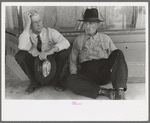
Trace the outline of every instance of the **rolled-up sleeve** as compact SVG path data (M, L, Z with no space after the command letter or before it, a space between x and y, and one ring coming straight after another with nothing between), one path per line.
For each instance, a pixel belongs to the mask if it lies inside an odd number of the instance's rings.
M49 36L53 36L49 38L52 38L53 40L56 44L55 46L59 48L59 51L66 49L68 49L70 46L70 44L68 40L61 34L57 31L58 30L48 28L49 30Z
M32 46L32 44L30 40L30 34L28 32L24 31L23 32L19 37L19 43L18 47L20 50L24 50L29 51Z
M70 55L70 73L72 74L76 74L77 72L77 67L78 63L79 51L78 40L77 37L73 43L72 49Z

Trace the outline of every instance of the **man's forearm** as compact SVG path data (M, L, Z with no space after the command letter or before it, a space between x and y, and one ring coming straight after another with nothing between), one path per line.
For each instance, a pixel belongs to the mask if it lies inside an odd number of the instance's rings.
M59 48L55 46L53 48L47 51L46 50L47 55L51 55L54 54L54 53L59 51Z
M23 32L19 37L19 41L18 48L21 50L28 50L26 51L30 50L31 46L32 48L32 43L30 41L30 34L28 32L24 31Z
M30 23L26 24L26 27L25 25L24 31L25 31L29 33L30 29L30 24L28 24Z
M75 65L73 66L70 65L70 74L77 74L77 67Z

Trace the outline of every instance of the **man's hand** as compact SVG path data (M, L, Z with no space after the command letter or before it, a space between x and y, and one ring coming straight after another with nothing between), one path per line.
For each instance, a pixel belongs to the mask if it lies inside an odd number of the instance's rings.
M31 22L31 13L29 12L25 12L24 16L25 24L29 24L30 26Z
M51 49L40 53L39 58L42 60L46 60L47 59L47 55L51 55L58 51L59 50L58 47L54 47Z
M39 55L40 60L46 60L47 59L47 55L49 55L45 52L41 52Z
M31 22L31 13L29 12L25 12L24 14L25 26L25 30L28 31L30 30Z

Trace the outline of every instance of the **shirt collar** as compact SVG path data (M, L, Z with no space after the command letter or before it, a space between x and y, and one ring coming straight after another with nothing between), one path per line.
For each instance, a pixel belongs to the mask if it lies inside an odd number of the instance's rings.
M43 28L40 34L39 34L41 39L42 39L44 28ZM33 37L37 38L38 35L32 32Z
M91 38L92 38L97 41L97 40L99 37L99 33L97 31L96 34L93 36L88 36L90 35L86 34L86 40L90 39Z

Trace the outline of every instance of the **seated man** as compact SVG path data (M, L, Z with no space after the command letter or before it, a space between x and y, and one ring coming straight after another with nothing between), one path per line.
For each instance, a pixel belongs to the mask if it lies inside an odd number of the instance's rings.
M97 9L93 8L91 9L86 9L85 13L84 14L84 19L79 21L84 21L84 25L85 33L82 34L77 37L73 43L72 52L71 50L70 59L70 73L67 77L65 83L64 81L64 86L69 89L76 94L86 96L94 99L99 95L107 96L111 99L117 100L121 100L125 99L125 95L124 91L128 90L127 89L127 85L126 87L128 72L127 65L122 51L116 48L116 47L110 38L110 37L97 31L99 24L99 22L103 22L98 18L98 13ZM111 79L113 89L108 89L100 87L100 85L104 85L109 83Z
M25 90L25 94L29 94L33 92L36 88L38 88L41 84L36 78L34 72L34 61L36 57L38 57L42 60L46 60L48 55L53 55L55 59L57 68L56 73L52 80L51 79L51 84L54 85L56 90L59 91L63 91L63 89L60 82L60 75L64 66L66 62L68 53L67 50L70 46L70 44L67 39L64 38L59 32L54 29L50 28L44 28L42 22L41 18L37 11L33 10L32 11L26 12L24 17L25 21L25 27L23 33L20 35L19 40L19 44L18 48L21 50L15 55L15 58L18 63L22 69L28 77L30 79L30 83L29 87Z

